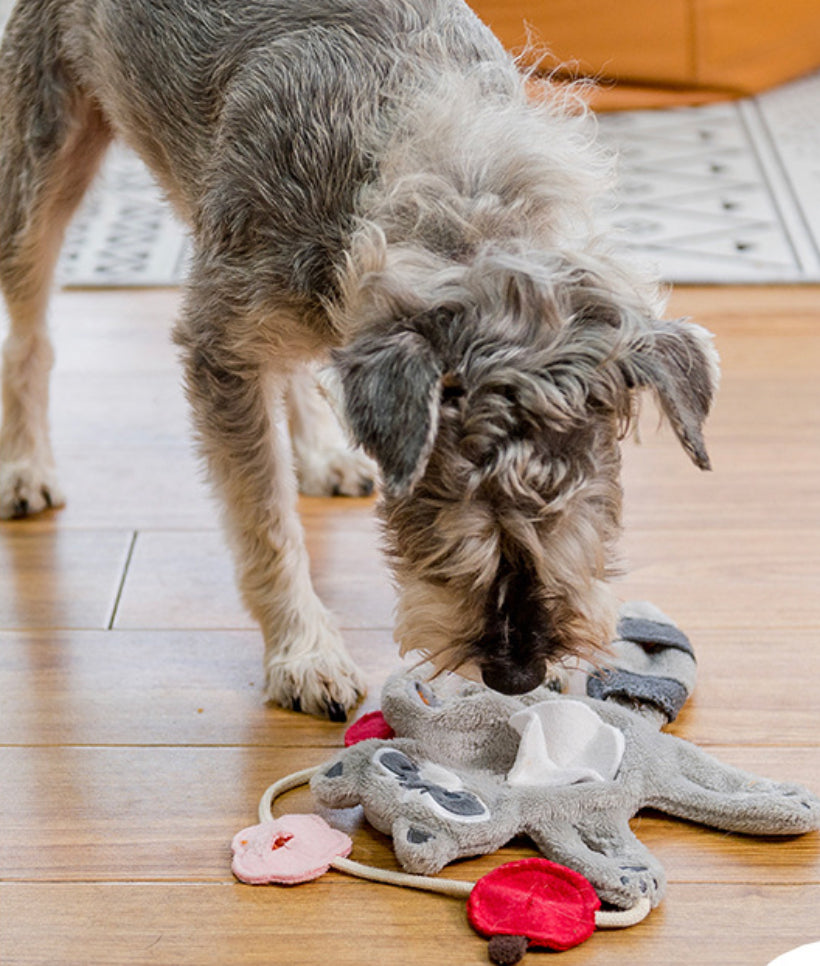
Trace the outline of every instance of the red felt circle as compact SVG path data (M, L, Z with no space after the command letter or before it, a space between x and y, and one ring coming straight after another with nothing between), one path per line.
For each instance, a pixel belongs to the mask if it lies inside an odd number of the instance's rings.
M381 711L377 710L364 715L352 724L346 731L344 737L344 747L349 747L361 741L373 738L388 739L395 737L395 733L384 717Z
M532 945L558 950L565 950L584 942L595 930L595 913L601 904L593 886L580 873L541 858L531 858L505 864L482 877L473 888L467 903L468 918L473 927L483 936L506 935L525 935Z

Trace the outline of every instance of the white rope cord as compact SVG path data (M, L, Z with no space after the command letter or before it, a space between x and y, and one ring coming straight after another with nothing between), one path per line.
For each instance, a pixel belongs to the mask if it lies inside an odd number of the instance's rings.
M331 864L339 870L367 879L392 885L401 886L449 895L454 897L467 898L473 889L474 884L467 881L443 879L405 873L368 866L348 859L341 858L334 860Z
M596 927L604 929L613 929L626 928L637 924L647 917L652 907L649 899L643 896L632 908L621 910L597 910L595 915Z
M467 881L428 877L378 868L340 857L333 860L330 864L333 868L351 875L373 881L465 898L471 893L474 883ZM261 823L274 821L273 802L281 795L308 782L324 766L320 765L295 772L275 782L266 789L260 800L258 814ZM595 913L596 927L606 929L625 928L636 924L643 920L651 910L649 898L641 898L631 909L603 911L599 910Z
M295 788L308 783L313 776L319 771L322 766L315 766L291 774L275 782L266 789L260 801L258 811L259 820L261 823L273 821L273 803L277 797Z

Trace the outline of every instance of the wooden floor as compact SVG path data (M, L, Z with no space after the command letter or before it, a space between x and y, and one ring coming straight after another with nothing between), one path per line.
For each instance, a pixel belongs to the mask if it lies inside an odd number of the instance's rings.
M70 505L37 520L0 524L0 963L58 966L305 964L428 966L486 962L486 943L470 931L462 901L367 884L334 873L292 890L243 886L231 879L228 844L234 832L255 820L257 798L270 780L326 759L341 742L343 727L264 706L261 694L260 639L236 598L229 561L188 444L185 413L166 325L176 306L176 292L60 294L53 311L59 358L53 395L55 445ZM625 596L651 599L681 623L697 645L700 678L694 697L673 729L740 767L820 786L820 289L680 289L671 311L696 317L715 331L724 364L723 388L708 433L715 471L700 475L648 412L641 445L626 443ZM622 933L600 933L560 959L567 964L653 963L662 966L756 966L795 946L820 939L820 835L780 841L728 835L646 813L633 826L668 868L670 887L663 903L644 924ZM377 707L380 682L396 661L391 636L392 592L377 553L371 502L304 500L303 508L318 590L337 613L372 688L365 708ZM392 864L386 840L345 815L356 841L353 857ZM458 876L474 876L498 863L498 857L463 863ZM310 810L308 793L289 795L288 808Z

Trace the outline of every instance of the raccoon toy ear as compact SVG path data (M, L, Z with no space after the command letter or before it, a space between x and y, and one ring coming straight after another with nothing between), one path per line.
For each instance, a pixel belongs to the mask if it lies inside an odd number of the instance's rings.
M408 492L424 473L437 434L442 366L429 342L416 331L401 329L386 336L366 334L334 353L334 362L341 378L345 416L355 440L380 464L386 488L393 493Z
M706 470L711 468L702 433L703 423L709 411L720 380L719 360L709 332L700 326L684 321L663 321L656 323L654 329L636 344L623 366L624 375L630 388L647 387L655 391L661 407L685 451L699 468Z

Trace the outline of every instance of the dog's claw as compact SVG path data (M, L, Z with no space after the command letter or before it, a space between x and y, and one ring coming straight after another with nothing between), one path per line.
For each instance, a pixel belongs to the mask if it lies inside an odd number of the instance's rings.
M329 721L342 723L347 721L347 712L343 705L336 701L330 701L327 706Z
M20 498L14 502L13 514L15 518L22 518L28 515L29 509L29 501L25 498Z
M329 720L333 722L343 723L347 721L347 712L344 706L340 703L334 700L329 700L325 706L325 711ZM303 709L300 695L296 696L291 699L290 707L292 711L301 713Z

